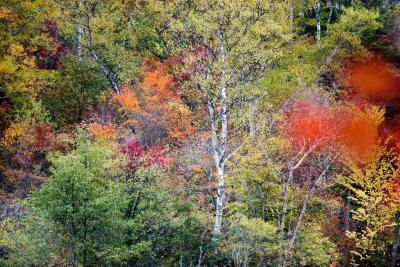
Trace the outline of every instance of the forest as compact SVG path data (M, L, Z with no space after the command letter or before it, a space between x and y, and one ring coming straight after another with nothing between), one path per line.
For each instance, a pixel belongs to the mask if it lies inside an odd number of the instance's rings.
M400 0L0 0L0 267L69 266L73 267L110 266L244 267L253 266L289 267L400 266Z

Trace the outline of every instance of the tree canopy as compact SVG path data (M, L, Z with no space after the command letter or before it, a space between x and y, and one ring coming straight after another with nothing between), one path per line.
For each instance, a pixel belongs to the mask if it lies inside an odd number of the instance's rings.
M398 1L298 0L277 1L273 0L115 0L3 0L0 4L0 266L354 266L399 266L400 226L400 105L399 38L400 6Z

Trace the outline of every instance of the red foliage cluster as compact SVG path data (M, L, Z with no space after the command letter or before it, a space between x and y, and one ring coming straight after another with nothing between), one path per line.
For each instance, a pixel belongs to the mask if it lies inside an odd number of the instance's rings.
M46 149L54 140L54 135L52 130L50 126L48 125L36 125L38 126L34 127L32 132L33 134L33 140L32 144L34 148L41 150L42 149Z
M170 163L170 159L162 147L158 146L152 146L152 147L146 150L144 155L145 161L144 167L148 167L152 165L156 165L160 167L166 167Z
M294 104L288 113L283 128L283 133L291 142L293 146L300 148L308 149L320 147L325 144L334 140L337 134L338 122L333 111L330 107L308 101L299 101Z
M127 168L134 169L141 167L149 167L155 165L162 168L166 167L170 163L170 159L163 148L159 146L153 146L147 149L144 149L139 139L137 138L127 142L126 144L121 147L122 152L126 154L129 157L130 161Z
M335 108L304 100L294 103L286 117L285 123L282 128L284 134L291 142L292 146L298 149L321 151L328 146L335 145L343 148L343 156L356 162L364 162L373 157L379 141L379 128L381 121L379 110L370 105L366 105L361 108L355 105L347 105L341 108Z

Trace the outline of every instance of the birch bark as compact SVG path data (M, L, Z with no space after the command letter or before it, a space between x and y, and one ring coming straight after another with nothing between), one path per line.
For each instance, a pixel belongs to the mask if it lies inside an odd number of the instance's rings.
M221 230L221 226L223 214L223 207L225 195L225 159L226 148L228 137L228 127L227 104L226 79L227 81L226 64L226 57L224 41L224 34L223 29L221 23L219 23L219 31L218 29L219 36L220 46L219 44L221 67L221 74L222 76L220 85L221 111L220 117L221 125L221 131L219 141L215 129L215 122L214 125L214 130L212 130L212 134L215 140L214 153L214 160L216 167L218 175L218 184L216 204L215 210L216 208L214 231L214 236L217 237L220 235Z
M316 18L316 34L317 44L320 45L321 37L321 4L318 0L315 6Z

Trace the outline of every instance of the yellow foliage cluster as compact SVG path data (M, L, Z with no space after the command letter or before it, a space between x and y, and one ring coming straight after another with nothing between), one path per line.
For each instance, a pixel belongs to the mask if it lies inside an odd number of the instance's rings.
M0 19L5 20L9 20L9 21L14 19L15 18L15 14L10 9L6 7L0 7Z
M350 238L354 239L356 244L352 253L358 258L363 259L367 259L372 252L384 249L384 243L378 242L379 236L385 233L385 232L391 224L399 204L391 198L391 192L393 192L393 181L396 181L400 164L399 158L394 153L385 151L382 148L369 163L362 166L358 166L354 163L350 168L352 174L343 181L343 185L352 191L351 201L356 204L356 208L352 211L352 218L357 221L363 223L364 227L347 233Z
M5 147L10 148L18 141L18 139L26 134L29 127L29 123L26 121L22 122L24 123L14 123L8 128L5 131L2 143Z

